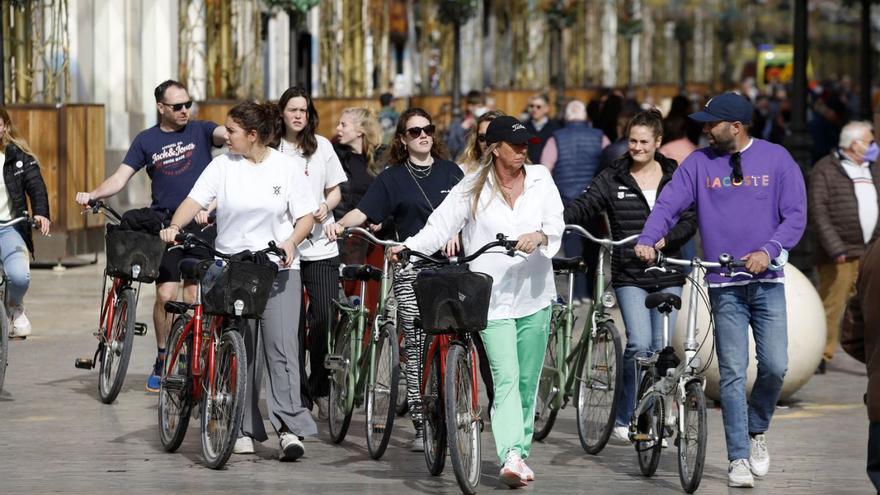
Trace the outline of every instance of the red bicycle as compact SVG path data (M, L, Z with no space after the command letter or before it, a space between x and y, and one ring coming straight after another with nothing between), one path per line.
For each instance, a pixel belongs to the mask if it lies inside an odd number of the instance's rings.
M485 274L471 272L460 266L473 260L487 252L512 256L516 242L498 233L497 240L487 244L468 256L439 259L413 251L405 250L402 257L413 255L439 267L453 265L445 270L423 270L413 285L419 307L420 318L416 324L428 334L424 364L420 386L424 419L424 453L429 472L438 476L443 470L448 446L456 478L462 492L469 495L474 494L481 475L481 433L483 428L479 404L478 369L478 357L471 333L485 328L492 283L491 277ZM487 251L500 246L504 251Z
M101 402L111 404L117 397L123 385L132 350L134 335L146 335L148 325L136 321L136 310L140 285L135 286L132 282L153 283L158 276L160 263L165 247L161 240L151 234L114 228L121 220L121 215L100 200L92 200L84 212L96 214L103 209L112 223L107 226L106 241L107 265L103 274L105 291L102 296L98 328L93 334L98 340L98 346L92 358L77 358L74 367L82 369L93 369L97 361L100 365L98 387Z
M247 381L247 357L242 333L245 329L246 319L257 319L263 313L278 267L253 262L256 253L272 253L284 260L284 251L271 241L268 248L255 253L245 252L234 255L219 253L208 243L189 233L181 233L175 238L186 250L201 245L220 260L185 260L181 262L181 273L185 279L198 281L196 303L166 302L165 311L176 315L167 342L168 355L165 360L159 394L158 417L160 439L165 451L172 452L179 447L185 435L194 404L201 403L195 414L200 416L202 454L207 466L213 469L222 469L230 456L243 419Z

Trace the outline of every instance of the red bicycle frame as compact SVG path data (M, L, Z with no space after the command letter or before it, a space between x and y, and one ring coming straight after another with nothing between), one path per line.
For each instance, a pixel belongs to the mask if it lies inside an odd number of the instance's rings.
M103 340L109 343L112 339L111 331L113 327L112 323L115 316L116 303L120 287L126 283L122 278L112 277L112 286L107 290L107 294L99 320L99 329L103 321L104 325Z
M168 368L173 370L181 348L188 336L192 335L192 350L190 360L190 366L194 383L201 378L208 378L208 386L212 384L215 371L215 337L224 322L224 318L220 316L212 318L209 328L205 331L196 331L202 329L204 318L202 304L193 305L194 315L188 322L178 341L174 344L174 348ZM191 387L192 398L196 401L200 400L204 387ZM202 344L207 346L205 364L207 368L207 373L202 367L201 355L203 351ZM237 360L232 362L234 377Z

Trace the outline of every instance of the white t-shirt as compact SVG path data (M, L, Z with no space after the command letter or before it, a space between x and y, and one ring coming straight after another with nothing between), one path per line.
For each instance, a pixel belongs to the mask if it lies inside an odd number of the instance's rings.
M657 190L656 189L652 190L643 190L642 192L646 200L649 207L649 210L653 210L656 200L657 194Z
M870 169L870 164L866 162L861 164L857 164L850 160L844 158L841 162L842 166L849 177L853 182L854 190L857 201L859 220L863 235L863 240L867 244L871 239L880 214L878 210L877 192Z
M2 172L2 167L5 162L5 154L0 150L0 220L8 220L13 218L11 197L9 195Z
M330 141L320 135L316 135L317 147L315 151L308 160L304 158L298 146L282 138L278 149L286 155L294 158L301 166L308 180L317 205L326 201L325 190L347 181L347 176ZM339 255L337 244L333 242L328 242L323 227L334 223L335 221L331 210L323 223L316 222L309 240L303 242L300 248L302 259L312 261L330 258Z
M301 167L291 166L290 159L274 149L270 149L268 155L261 163L256 165L239 155L228 153L214 158L201 175L188 195L205 209L215 198L217 201L217 235L214 248L223 253L233 254L247 249L254 251L266 248L270 240L280 244L292 235L296 219L312 213L318 208ZM299 260L297 255L291 267L298 268Z

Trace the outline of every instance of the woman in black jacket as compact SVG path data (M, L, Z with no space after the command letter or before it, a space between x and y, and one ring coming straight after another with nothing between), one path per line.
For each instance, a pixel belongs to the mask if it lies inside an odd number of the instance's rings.
M5 108L0 108L0 148L3 154L3 182L0 186L0 223L24 215L28 215L28 200L30 200L34 218L43 234L48 234L50 227L48 193L38 163L26 142L17 135L9 115ZM29 226L25 223L19 223L11 227L0 229L0 258L9 281L8 294L8 311L12 319L12 327L10 335L15 338L26 338L31 332L31 325L24 311L23 300L29 286L29 253L33 254L33 241Z
M604 211L608 214L612 237L618 239L640 233L660 192L676 170L677 163L657 152L662 140L662 117L659 111L653 109L635 114L623 135L628 137L628 153L597 175L584 193L565 208L564 217L566 224L588 225L591 219ZM680 295L684 281L684 276L676 273L645 272L646 265L635 256L633 246L625 246L614 251L612 259L612 279L626 329L627 342L622 365L624 382L613 435L617 441L628 442L628 424L635 404L636 382L635 356L639 351L658 351L662 341L662 316L656 309L648 310L644 304L645 297L652 292L667 292ZM697 231L695 215L692 209L685 212L666 237L657 243L657 248L670 255L676 255L679 248ZM672 312L670 321L673 329L676 313Z

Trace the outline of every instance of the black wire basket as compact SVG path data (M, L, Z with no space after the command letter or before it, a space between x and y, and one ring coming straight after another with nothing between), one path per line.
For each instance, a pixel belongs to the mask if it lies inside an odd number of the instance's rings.
M278 269L274 263L260 264L247 261L229 261L225 265L219 275L210 283L203 282L203 303L205 313L213 315L236 316L235 301L241 301L243 306L239 315L248 318L259 318L264 311L274 283Z
M436 270L427 269L420 272L413 284L419 310L421 325L427 334L437 334L459 332L478 332L486 327L493 280L491 276L484 273L473 272L456 267Z
M156 235L138 231L119 229L109 225L105 236L106 248L107 266L106 270L108 275L125 279L146 283L152 283L158 278L161 261L167 245ZM140 268L135 278L133 269L136 264Z

